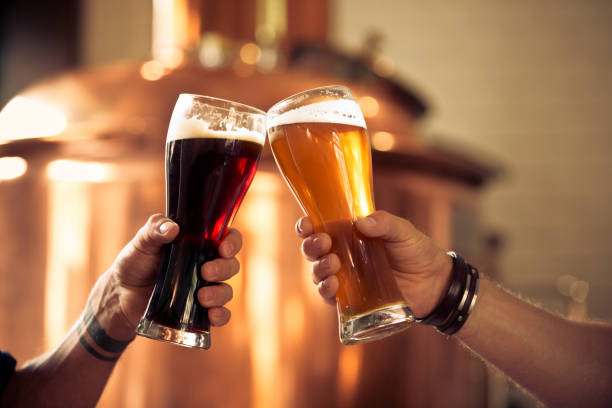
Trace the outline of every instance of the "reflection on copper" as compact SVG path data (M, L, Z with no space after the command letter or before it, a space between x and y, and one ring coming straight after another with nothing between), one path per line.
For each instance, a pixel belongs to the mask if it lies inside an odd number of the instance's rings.
M5 157L0 157L0 181L3 181L16 179L24 175L27 170L27 161L21 157L13 156L9 156Z
M391 133L383 131L378 131L373 134L371 139L372 147L377 150L382 151L387 151L392 150L395 145L395 136Z
M198 13L191 10L194 5L188 0L153 0L153 37L152 52L153 58L159 61L168 68L172 69L177 67L183 62L183 54L181 50L188 50L198 43L200 32L200 18Z
M349 407L353 406L356 388L358 382L360 369L362 362L362 346L341 347L338 368L338 394L341 407Z
M163 64L156 60L151 60L146 62L141 66L140 71L142 78L148 81L154 81L158 80L163 77L165 72L165 68Z
M278 322L279 306L279 282L280 272L278 266L279 253L278 230L278 218L279 204L276 197L279 187L278 179L269 173L259 172L250 188L251 200L241 209L245 220L244 227L245 235L261 237L249 242L249 256L245 261L244 269L249 271L246 286L247 314L251 347L253 408L273 408L281 405L276 391L280 376L280 362L279 355L280 347Z
M363 96L358 99L358 103L364 116L368 118L374 116L378 113L380 108L377 99L371 96Z
M48 255L48 262L46 274L44 320L44 340L45 348L49 349L57 344L63 337L69 328L69 299L80 299L80 293L75 293L68 288L80 288L86 292L86 284L79 285L85 277L83 272L88 264L91 199L88 186L83 183L71 183L60 181L52 181L49 186L49 197L48 216L49 222L47 251Z
M281 39L287 30L287 0L261 0L257 2L255 20L256 18L256 31L255 29L256 40L262 45L269 46Z
M252 76L255 72L255 66L244 63L242 60L239 59L234 62L233 66L233 70L236 76L242 78L246 78Z
M73 182L90 182L95 183L113 181L118 175L118 170L115 165L96 162L87 162L68 160L55 160L47 165L47 177L51 180Z
M239 54L240 58L245 64L250 65L255 65L260 61L261 57L261 49L257 44L253 43L245 43L240 49Z
M157 59L166 69L170 70L178 68L185 60L185 56L184 52L179 49L171 49L159 56Z
M18 96L9 101L0 113L0 143L13 140L54 136L59 134L64 131L67 125L67 118L64 112L52 104L44 101L28 97Z
M223 39L219 35L212 33L203 34L201 41L199 51L199 59L203 66L210 68L215 68L221 66L224 62L225 59L223 51Z
M234 313L234 311L238 310L238 305L244 295L244 284L245 274L241 267L244 265L244 251L242 250L235 256L241 266L240 272L225 282L232 287L234 296L226 306L232 313L231 319L233 323L229 326L232 331L232 341L238 346L242 346L248 339L247 333L245 331L246 322L242 313Z
M302 338L304 330L305 316L304 305L301 296L295 294L286 298L283 305L284 323L285 332L284 337L291 346L298 346L300 341Z

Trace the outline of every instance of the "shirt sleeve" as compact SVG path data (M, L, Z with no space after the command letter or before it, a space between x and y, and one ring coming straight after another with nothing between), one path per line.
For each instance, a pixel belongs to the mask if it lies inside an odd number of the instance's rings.
M16 361L11 355L5 352L0 351L0 395L4 392L5 387L15 371Z

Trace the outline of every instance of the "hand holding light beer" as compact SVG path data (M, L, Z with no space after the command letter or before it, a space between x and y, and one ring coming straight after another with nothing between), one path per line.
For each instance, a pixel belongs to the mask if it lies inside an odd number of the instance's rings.
M138 326L137 333L143 336L189 347L208 349L210 345L210 324L207 310L197 303L197 293L200 288L210 284L202 279L199 272L204 263L219 257L218 246L223 239L254 176L265 139L265 113L255 108L229 101L197 95L181 94L175 106L169 127L166 144L166 215L180 226L180 232L176 239L164 247L160 273L144 316Z
M369 140L363 116L349 89L341 86L331 86L307 91L290 97L274 105L267 113L267 128L273 155L280 170L304 211L312 220L315 232L325 232L332 237L332 250L340 258L339 285L336 297L339 320L340 341L344 344L352 344L380 339L409 327L414 319L399 290L380 240L365 237L356 230L354 223L357 219L371 214L375 211L372 192L372 170Z

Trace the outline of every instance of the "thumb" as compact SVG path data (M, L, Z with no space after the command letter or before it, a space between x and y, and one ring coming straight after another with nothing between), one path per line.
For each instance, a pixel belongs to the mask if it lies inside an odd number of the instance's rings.
M168 218L165 217L160 214L155 214L150 217L147 222L136 234L132 240L131 243L137 251L145 255L158 255L163 245L170 242L175 239L178 234L179 229L178 225Z
M151 279L154 279L161 252L161 247L175 239L179 231L179 226L175 223L160 214L155 214L149 218L146 224L140 229L129 243L119 254L113 264L113 269L122 283L133 286L139 286L151 284Z
M368 216L360 219L355 222L356 228L363 234L368 237L375 238L380 238L388 242L400 242L409 240L416 230L414 226L408 221L402 218L393 215L385 211L377 211Z

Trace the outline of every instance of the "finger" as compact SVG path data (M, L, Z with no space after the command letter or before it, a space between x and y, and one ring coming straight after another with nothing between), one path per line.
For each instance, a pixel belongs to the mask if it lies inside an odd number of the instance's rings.
M317 286L320 295L329 303L335 303L335 296L339 286L339 282L336 275L333 275L320 282Z
M359 231L368 237L377 237L389 242L399 242L408 240L416 233L416 228L408 221L402 218L393 215L385 211L377 211L366 217L357 220L355 224Z
M201 267L201 275L204 280L211 282L217 282L226 280L238 273L240 266L239 262L235 257L230 259L218 259L207 262Z
M216 285L207 286L200 288L197 294L198 300L200 304L204 307L215 307L222 306L231 300L233 296L233 290L231 286L225 283L221 283Z
M231 228L225 238L224 238L219 247L219 253L221 257L226 258L230 258L234 256L239 252L242 247L242 235L238 230Z
M324 233L316 233L305 239L302 243L302 252L307 259L311 261L316 260L322 256L327 254L331 249L332 242L331 238L328 234Z
M132 240L133 246L139 251L147 255L158 255L162 246L163 245L170 242L175 239L179 231L179 226L171 220L160 214L155 214L150 217L145 225L140 229Z
M313 282L316 284L337 273L340 268L340 263L339 259L337 255L332 253L325 256L321 258L313 264L312 273Z
M228 323L231 317L231 312L227 308L223 307L214 307L208 309L209 318L211 325L216 326L222 326Z
M309 217L302 217L296 222L295 226L295 230L298 235L302 238L306 238L311 235L313 234L314 230L312 222Z

